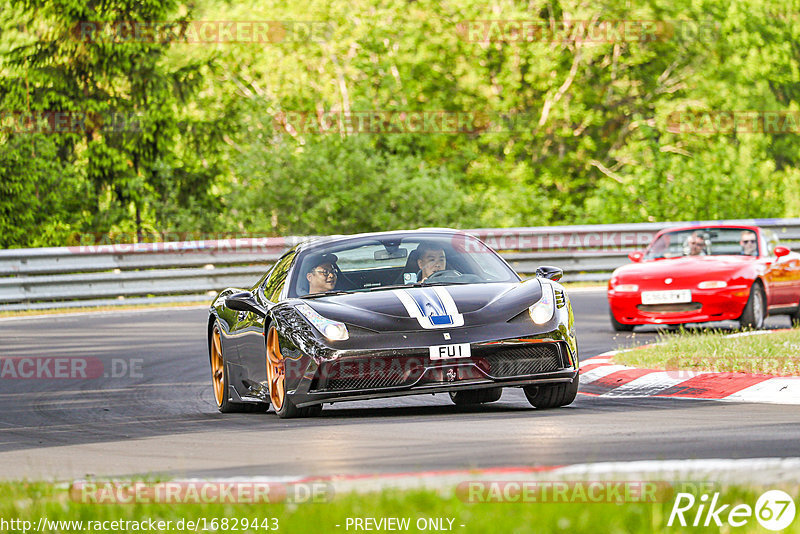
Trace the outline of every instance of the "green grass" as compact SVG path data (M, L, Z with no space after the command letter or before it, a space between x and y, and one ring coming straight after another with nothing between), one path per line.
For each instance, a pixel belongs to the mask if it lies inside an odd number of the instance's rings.
M16 519L32 522L34 531L41 516L50 521L66 520L99 521L154 519L173 522L166 531L181 532L174 527L178 521L205 519L208 527L215 518L220 525L223 518L228 518L228 529L217 527L217 532L267 532L262 528L233 529L233 520L247 518L249 523L256 519L275 518L281 532L304 533L355 532L354 527L346 528L348 518L381 517L410 518L412 527L409 531L416 532L414 525L419 518L438 518L453 519L453 532L541 533L558 532L580 533L675 532L720 532L719 528L668 527L667 522L675 500L673 494L668 494L654 503L594 503L588 502L529 503L465 503L452 490L443 494L432 491L387 491L380 493L338 495L330 502L311 504L91 504L73 502L67 489L41 483L0 483L0 518L5 520ZM721 488L713 488L694 492L699 504L700 495L720 491L719 503L735 505L741 503L754 507L759 495L770 488L741 486ZM747 525L733 529L737 532L763 531L752 516ZM800 488L789 486L781 488L798 501ZM800 519L796 519L785 532L800 532ZM696 505L686 516L691 522L697 509ZM74 528L62 528L61 532L79 532ZM137 531L117 527L116 532ZM201 526L191 531L203 531Z
M696 333L692 331L679 331L675 333L660 333L655 345L619 353L613 357L615 363L643 368L656 369L729 372L781 375L800 375L800 330L794 330L763 334L728 337L717 331L704 330Z

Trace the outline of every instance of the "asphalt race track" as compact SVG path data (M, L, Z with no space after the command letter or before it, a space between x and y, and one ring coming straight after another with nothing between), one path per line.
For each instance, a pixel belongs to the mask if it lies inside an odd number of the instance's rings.
M273 414L219 414L213 403L205 336L206 310L192 309L53 316L47 319L0 320L0 357L83 357L89 379L0 379L0 477L8 479L70 479L89 475L122 476L147 473L168 476L314 476L532 465L555 465L599 461L721 458L800 457L800 406L790 406L673 399L610 399L580 395L571 407L541 412L530 407L519 389L507 389L498 403L469 409L457 408L443 395L327 405L320 418L282 421ZM582 359L623 346L648 342L655 337L655 328L618 336L610 328L604 291L581 291L572 294ZM789 326L787 316L769 320L771 328Z

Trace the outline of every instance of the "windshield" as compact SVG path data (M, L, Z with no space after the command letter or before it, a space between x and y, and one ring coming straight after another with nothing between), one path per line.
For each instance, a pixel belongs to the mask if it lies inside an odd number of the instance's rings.
M664 233L656 239L646 252L645 259L656 259L700 255L735 255L758 256L759 248L757 236L755 230L744 228L712 228L697 228Z
M319 246L303 252L296 260L288 293L288 297L299 297L336 292L365 292L400 286L505 282L518 282L520 277L493 251L476 238L463 234L414 234L407 236L353 238L345 242L336 242L326 246Z

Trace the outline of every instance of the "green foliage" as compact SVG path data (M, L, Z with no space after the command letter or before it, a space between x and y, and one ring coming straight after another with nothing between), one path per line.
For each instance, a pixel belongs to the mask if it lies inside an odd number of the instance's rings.
M71 0L0 0L0 110L115 112L134 116L136 127L117 131L92 123L86 131L36 136L0 129L0 227L3 247L64 243L71 232L148 231L229 231L267 234L350 232L421 226L487 227L790 216L800 216L800 132L690 132L670 127L674 113L759 110L800 112L800 0L661 0L581 3L574 0L497 1L490 6L477 0L306 2L200 0L196 3L114 0L100 4ZM476 115L505 113L514 122L505 132L306 133L276 120L284 112L318 113L379 110L468 112ZM289 21L269 40L197 44L176 36L168 40L113 42L75 39L74 30L81 21L166 21L186 30L192 21ZM470 40L468 20L569 21L660 21L656 35L647 39ZM302 36L293 20L322 25L313 36ZM26 154L37 152L34 165Z
M412 155L389 157L375 150L363 135L341 138L311 138L301 147L292 141L281 142L266 150L255 148L244 154L237 166L242 170L242 182L232 196L233 215L241 230L288 235L347 233L430 225L471 226L478 223L474 211L465 209L470 202L445 167L433 168L421 158Z

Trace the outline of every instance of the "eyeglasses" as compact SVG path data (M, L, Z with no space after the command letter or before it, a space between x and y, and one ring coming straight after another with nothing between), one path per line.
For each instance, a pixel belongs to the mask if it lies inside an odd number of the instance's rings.
M743 240L739 242L742 244L752 244L756 243L756 240L752 239L754 240Z
M332 275L336 276L336 272L334 270L320 269L315 269L315 272L320 275L326 278Z

